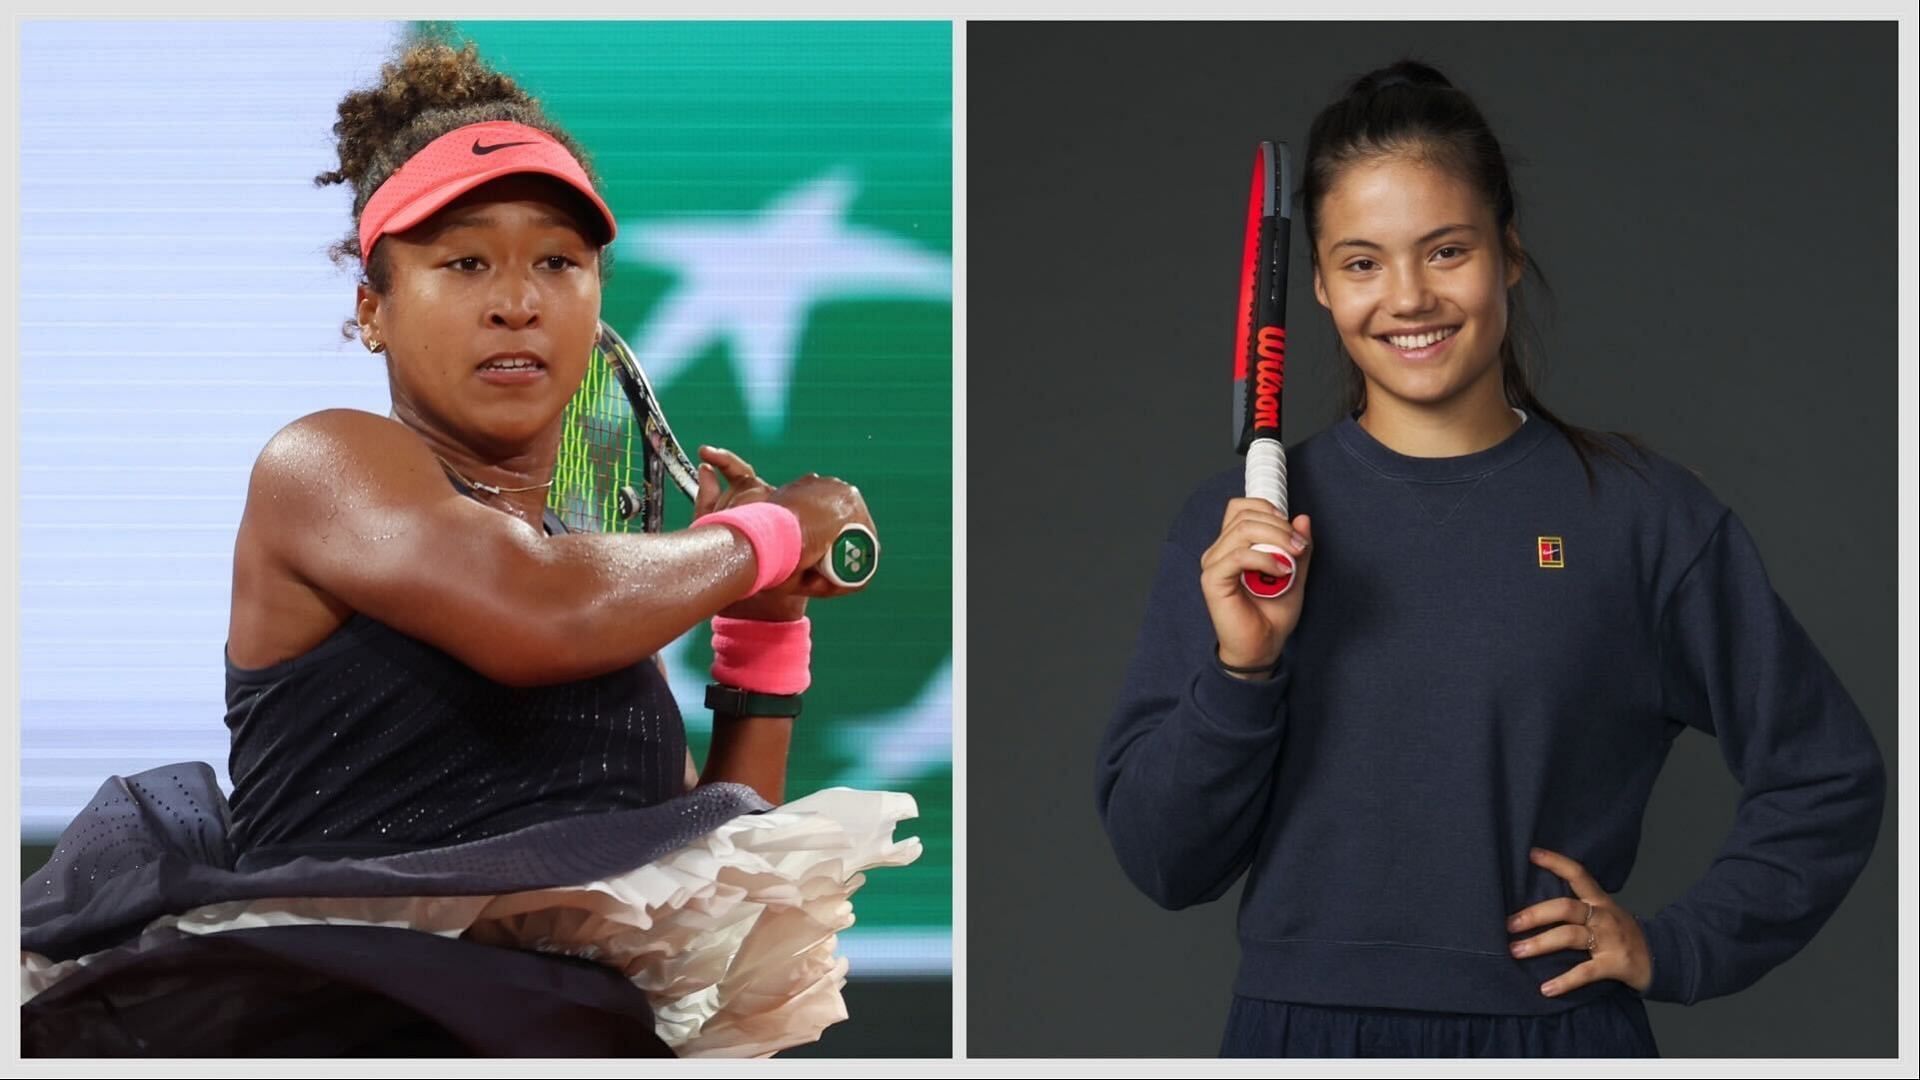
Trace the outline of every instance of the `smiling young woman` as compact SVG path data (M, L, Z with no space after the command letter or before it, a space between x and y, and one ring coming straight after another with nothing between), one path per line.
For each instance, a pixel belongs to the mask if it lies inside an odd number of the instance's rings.
M1315 250L1315 295L1332 315L1334 325L1366 387L1366 407L1358 422L1371 435L1417 457L1458 456L1497 444L1519 425L1505 401L1499 347L1507 332L1507 292L1519 283L1524 263L1512 225L1503 230L1471 184L1441 166L1407 155L1352 164L1322 202L1316 231L1330 242Z
M877 792L836 792L798 812L779 809L797 700L810 681L807 601L845 592L812 569L845 524L873 525L857 489L813 474L775 488L734 454L705 447L693 527L672 534L572 534L546 506L567 403L581 384L598 334L604 258L617 228L580 150L522 91L465 49L422 42L385 67L381 83L340 103L339 169L317 179L354 186L354 232L337 250L363 268L349 331L386 362L392 413L327 410L290 422L258 456L236 540L226 671L233 793L228 801L197 762L114 781L67 832L53 861L27 884L23 939L28 1052L578 1054L763 1053L812 1039L844 1015L832 938L861 867L911 861L918 847L889 836L911 801ZM706 769L696 774L658 651L711 619L717 677L766 714L717 714ZM747 943L768 956L729 967ZM670 993L661 1019L644 990Z
M1238 926L1242 958L1221 1053L1234 1056L1652 1055L1656 1052L1642 999L1690 1002L1741 990L1802 947L1836 908L1869 857L1883 810L1885 769L1864 717L1772 588L1747 530L1691 473L1625 439L1567 426L1537 401L1519 345L1520 282L1530 270L1505 157L1477 107L1433 68L1406 61L1360 78L1313 123L1301 201L1318 299L1330 314L1348 365L1347 416L1291 451L1292 520L1242 493L1239 469L1203 483L1171 527L1121 701L1099 750L1097 804L1121 865L1142 891L1171 909L1217 898L1245 874ZM1674 737L1688 725L1715 735L1743 793L1733 828L1711 870L1677 903L1643 917L1612 900L1632 868L1650 792ZM1299 555L1296 587L1278 600L1256 601L1238 585L1254 543L1291 544Z

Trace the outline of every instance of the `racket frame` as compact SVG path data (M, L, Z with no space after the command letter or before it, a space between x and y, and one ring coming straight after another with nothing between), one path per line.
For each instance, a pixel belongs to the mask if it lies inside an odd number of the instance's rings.
M640 493L631 511L622 510L622 521L640 515L644 530L657 533L663 526L665 480L670 480L690 501L698 498L698 469L673 433L651 383L631 349L612 327L602 320L595 345L597 360L609 367L639 425L643 446L645 492ZM835 584L855 588L870 580L879 558L879 543L873 531L862 524L846 524L817 569ZM851 563L852 575L841 573L839 563Z
M1263 140L1256 145L1243 248L1240 312L1236 327L1234 424L1236 451L1246 455L1245 495L1265 499L1289 522L1284 444L1281 440L1281 410L1286 341L1285 312L1291 219L1287 193L1291 190L1291 158L1286 144ZM1273 545L1254 545L1276 561L1276 573L1243 572L1242 586L1256 598L1269 599L1284 595L1292 586L1297 570L1291 554Z

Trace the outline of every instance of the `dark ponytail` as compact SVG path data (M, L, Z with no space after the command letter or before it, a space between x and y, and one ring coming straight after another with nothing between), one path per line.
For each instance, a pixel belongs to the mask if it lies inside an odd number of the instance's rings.
M1473 186L1490 206L1506 259L1523 267L1523 283L1508 292L1508 329L1499 349L1503 386L1507 401L1563 431L1593 485L1592 456L1604 455L1638 468L1616 445L1594 432L1568 424L1541 404L1532 387L1532 369L1540 349L1525 305L1525 277L1531 277L1538 291L1551 295L1538 263L1518 247L1509 228L1517 221L1518 203L1505 153L1474 102L1436 69L1413 60L1403 60L1355 79L1344 95L1317 114L1309 133L1301 209L1315 268L1321 206L1339 175L1353 165L1387 156L1409 156L1442 168ZM1360 369L1347 358L1343 412L1351 416L1365 407L1366 383ZM1632 436L1611 433L1637 450L1643 448Z

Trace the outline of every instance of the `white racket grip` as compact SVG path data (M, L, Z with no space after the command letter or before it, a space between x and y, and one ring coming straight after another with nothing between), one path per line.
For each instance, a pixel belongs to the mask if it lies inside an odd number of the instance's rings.
M1284 447L1277 438L1255 438L1247 450L1245 468L1245 496L1265 499L1291 524L1287 500L1287 473ZM1293 583L1296 567L1291 555L1270 545L1255 545L1255 549L1270 554L1278 565L1274 574L1242 573L1242 585L1257 598L1268 599L1284 595Z
M1252 441L1246 456L1245 471L1245 494L1249 497L1263 498L1270 502L1282 517L1290 519L1287 501L1287 468L1284 447L1278 439L1260 438Z

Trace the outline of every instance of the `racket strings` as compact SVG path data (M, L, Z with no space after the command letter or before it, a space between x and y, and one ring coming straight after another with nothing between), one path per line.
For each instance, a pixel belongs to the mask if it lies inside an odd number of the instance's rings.
M597 345L581 386L566 407L549 506L571 531L659 531L662 517L658 463L652 460L613 368L614 360L603 345Z

